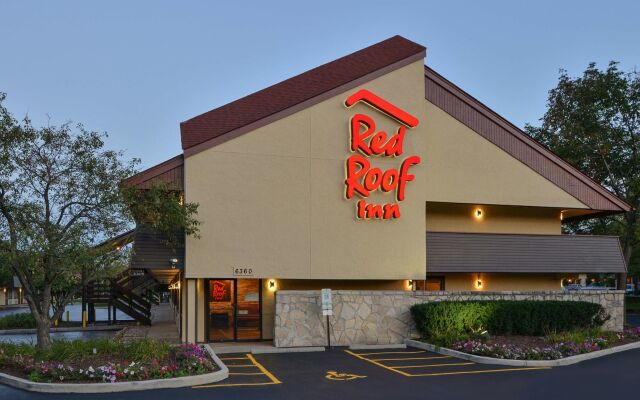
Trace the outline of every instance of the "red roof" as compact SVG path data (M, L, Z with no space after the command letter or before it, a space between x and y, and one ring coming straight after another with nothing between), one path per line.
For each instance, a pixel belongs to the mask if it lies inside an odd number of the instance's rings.
M222 136L314 98L373 73L384 69L408 58L418 55L418 59L424 58L426 48L398 35L316 68L230 103L200 115L181 123L181 134L182 148L186 150L200 144Z

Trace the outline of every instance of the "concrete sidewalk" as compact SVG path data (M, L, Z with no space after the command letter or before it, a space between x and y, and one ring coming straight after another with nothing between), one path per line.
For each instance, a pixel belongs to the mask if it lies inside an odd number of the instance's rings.
M151 309L151 316L152 326L134 326L123 329L118 335L124 339L138 339L148 337L156 340L160 340L172 343L179 343L178 330L175 321L172 306L168 303L162 303L158 305L153 305Z

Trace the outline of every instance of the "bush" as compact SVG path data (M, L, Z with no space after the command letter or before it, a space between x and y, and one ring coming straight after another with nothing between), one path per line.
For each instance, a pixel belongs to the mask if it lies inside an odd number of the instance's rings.
M599 327L609 318L601 305L592 303L577 301L499 301L469 301L453 302L449 301L419 304L412 306L411 313L418 329L424 339L454 337L468 335L479 335L486 330L491 334L506 334L540 336L548 332L564 332L582 328L590 328Z
M0 318L0 330L7 329L21 329L36 328L36 322L34 318L31 313L18 313L14 314L11 314Z

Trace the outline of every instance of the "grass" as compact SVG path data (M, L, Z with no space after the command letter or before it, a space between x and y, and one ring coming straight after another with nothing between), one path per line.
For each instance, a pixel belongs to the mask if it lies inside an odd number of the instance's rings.
M0 330L9 329L23 329L36 328L36 322L34 318L31 313L18 313L14 314L11 314L0 318Z
M546 334L545 341L550 344L559 343L564 343L568 342L581 343L589 339L600 338L605 338L609 342L615 342L617 338L615 333L610 331L604 331L599 328L588 328L565 332L558 332L560 333L552 332Z

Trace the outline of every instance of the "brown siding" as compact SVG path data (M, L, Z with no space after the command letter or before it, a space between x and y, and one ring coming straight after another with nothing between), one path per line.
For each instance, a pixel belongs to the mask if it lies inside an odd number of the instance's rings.
M527 273L558 273L562 272L583 273L618 273L627 271L625 265L618 238L610 236L490 234L435 232L426 232L427 273L448 272L498 272Z
M168 182L171 188L175 190L183 190L184 158L182 154L181 154L141 172L124 180L124 184L134 186L140 189L148 189L152 183L163 181Z
M149 269L171 269L171 264L170 260L174 258L178 259L176 269L184 269L184 234L179 232L178 237L179 246L175 251L165 244L166 237L158 233L147 227L138 227L135 233L131 266L132 268Z

